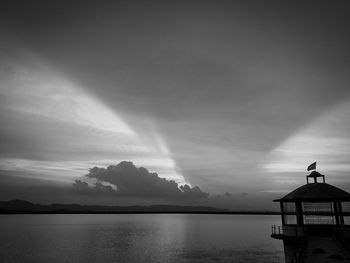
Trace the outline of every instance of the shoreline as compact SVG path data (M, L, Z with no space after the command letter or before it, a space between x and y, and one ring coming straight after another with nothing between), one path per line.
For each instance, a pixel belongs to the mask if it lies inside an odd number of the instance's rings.
M172 212L156 211L130 211L110 212L106 211L106 212L101 211L95 212L97 211L2 211L1 210L0 215L23 214L200 214L223 215L280 215L280 213L278 212L216 212L196 211L190 212L184 211L186 212L176 211Z
M233 211L231 210L205 206L192 206L170 205L133 206L110 206L90 205L68 204L54 204L46 205L36 204L22 200L12 200L10 201L0 201L0 214L207 214L230 215L280 215L280 212L274 211Z

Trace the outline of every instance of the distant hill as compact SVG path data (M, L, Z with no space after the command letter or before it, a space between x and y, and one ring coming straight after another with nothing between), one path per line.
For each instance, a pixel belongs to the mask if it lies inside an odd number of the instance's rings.
M213 207L199 206L187 206L165 205L139 206L96 206L90 205L68 204L54 204L48 205L34 204L30 202L22 200L13 200L9 201L0 201L0 214L66 214L97 213L114 213L118 214L127 213L182 213L205 214L279 214L272 212L235 212L225 209L218 209Z

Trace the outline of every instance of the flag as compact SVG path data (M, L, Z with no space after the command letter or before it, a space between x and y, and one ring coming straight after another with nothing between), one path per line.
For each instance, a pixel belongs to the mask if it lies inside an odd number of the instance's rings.
M310 164L307 169L307 171L314 170L316 170L316 162L315 162L311 164Z

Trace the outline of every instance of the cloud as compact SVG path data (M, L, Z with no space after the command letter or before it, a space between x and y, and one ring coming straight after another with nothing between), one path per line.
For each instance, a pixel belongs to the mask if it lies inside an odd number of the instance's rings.
M73 188L79 191L87 191L88 189L88 183L84 182L80 180L75 180L75 183L72 184Z
M99 182L96 182L95 185L95 189L99 192L113 193L116 191L114 190L113 190L112 186L108 185L105 185Z
M221 199L235 199L246 196L250 195L246 192L241 192L234 194L233 194L229 192L225 192L224 194L219 194L214 196L214 198Z
M49 180L45 180L41 178L34 178L25 173L14 171L6 171L0 170L0 200L24 199L35 203L48 204L55 203L91 205L130 206L137 205L146 206L158 204L177 205L188 205L207 206L226 209L237 211L267 210L280 211L277 203L271 201L285 195L286 192L281 193L269 192L249 192L249 195L241 195L239 191L232 191L230 197L224 194L218 195L209 195L203 192L196 195L205 197L193 199L194 193L200 190L195 187L183 186L180 194L173 196L166 195L150 196L122 195L116 190L110 190L116 186L100 181L91 182L96 179L85 178L85 180L80 178L74 182L72 188L72 181L69 185L66 182L59 185L53 183ZM188 190L186 194L182 191ZM293 190L289 189L287 192ZM339 186L344 187L344 185Z
M94 185L93 187L89 187L89 185L88 183L81 180L75 180L75 181L72 185L73 189L80 193L100 193L115 194L116 192L111 185L105 185L102 183L97 181Z
M117 165L111 165L106 168L92 167L86 177L92 179L96 179L97 181L93 187L89 187L87 183L77 179L73 185L73 188L79 191L103 192L114 193L120 196L149 197L161 197L173 199L178 198L184 200L190 199L193 200L209 197L209 194L204 192L197 186L191 188L188 184L180 186L174 181L159 177L157 173L152 173L143 167L137 167L131 162L122 161ZM113 190L113 185L117 189Z
M183 192L183 196L184 195L187 197L191 197L196 198L200 197L205 198L209 196L209 194L201 191L201 189L197 186L196 186L192 188L191 187L187 185L182 185L184 186L180 186L180 188Z

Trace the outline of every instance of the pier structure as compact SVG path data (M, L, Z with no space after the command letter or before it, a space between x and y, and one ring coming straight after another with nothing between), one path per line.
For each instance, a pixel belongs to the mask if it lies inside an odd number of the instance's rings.
M282 226L272 226L272 238L283 240L286 263L295 262L336 262L339 260L350 262L350 193L325 182L325 176L313 170L306 178L306 184L298 188L281 198L273 201L280 203Z

